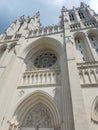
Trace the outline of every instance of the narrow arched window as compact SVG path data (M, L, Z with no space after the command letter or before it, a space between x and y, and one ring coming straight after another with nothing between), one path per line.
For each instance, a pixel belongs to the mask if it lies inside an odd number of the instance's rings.
M70 21L74 21L75 20L74 15L70 13L69 15Z
M89 62L91 58L90 59L90 55L88 51L87 52L88 48L86 42L83 36L81 35L79 36L78 34L75 38L76 52L76 58L78 63L87 62Z
M80 19L84 19L85 18L83 12L81 11L78 12Z

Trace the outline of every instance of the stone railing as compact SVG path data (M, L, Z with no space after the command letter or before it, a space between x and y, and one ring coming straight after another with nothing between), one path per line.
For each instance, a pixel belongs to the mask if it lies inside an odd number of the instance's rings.
M60 84L60 70L58 69L40 69L42 70L38 69L40 70L36 69L38 70L25 71L22 78L21 82L19 86L21 87L22 86L31 86L46 85L53 85Z
M26 36L27 38L32 37L40 36L52 34L60 32L64 31L63 30L62 25L52 25L54 26L41 27L38 29L33 30L29 30ZM9 41L18 40L20 38L22 38L20 37L24 35L20 34L16 34L12 35L3 34L1 38L2 39L1 42L4 41Z
M85 25L83 26L87 28L91 27L95 27L95 22L93 21L87 21L83 23Z
M80 82L81 85L83 86L87 85L85 86L96 85L98 84L98 62L88 62L86 63L81 63L77 64L78 70L79 70Z
M77 30L81 28L80 23L74 23L76 24L71 24L70 27L71 30Z
M85 28L91 28L96 26L96 24L93 20L91 21L82 21L78 23L74 23L70 25L71 32L72 31L73 31Z
M61 25L52 25L54 26L42 27L41 28L34 30L30 31L28 37L33 37L38 36L51 34L63 31L63 29Z

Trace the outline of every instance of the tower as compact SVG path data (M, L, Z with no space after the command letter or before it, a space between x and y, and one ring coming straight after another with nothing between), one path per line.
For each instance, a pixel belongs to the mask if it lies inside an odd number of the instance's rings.
M68 9L64 7L62 8L60 18L60 22L56 25L46 27L42 27L40 23L40 13L38 12L32 17L24 18L26 17L22 16L17 20L11 24L9 28L3 33L0 36L0 130L98 130L98 15L88 6L84 3L82 1L80 7L71 9Z

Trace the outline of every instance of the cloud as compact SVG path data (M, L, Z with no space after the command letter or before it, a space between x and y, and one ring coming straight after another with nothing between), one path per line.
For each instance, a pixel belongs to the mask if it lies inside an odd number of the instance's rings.
M1 20L0 20L0 31L2 31L6 29L7 27L11 22L16 20L17 19L22 15L31 16L31 17L38 11L40 11L41 15L41 21L42 25L47 25L56 24L58 22L58 18L63 5L67 8L72 8L72 6L79 7L77 6L81 6L80 5L81 0L69 0L71 1L65 0L15 0L17 1L13 0L0 0L0 19L3 19ZM90 0L86 0L86 3L89 3ZM91 4L93 1L97 1L95 0L91 0ZM3 27L5 29L2 29ZM1 25L5 25L3 26ZM6 28L5 27L6 25ZM1 27L2 26L2 28Z
M90 7L93 9L97 12L98 12L98 0L90 0Z

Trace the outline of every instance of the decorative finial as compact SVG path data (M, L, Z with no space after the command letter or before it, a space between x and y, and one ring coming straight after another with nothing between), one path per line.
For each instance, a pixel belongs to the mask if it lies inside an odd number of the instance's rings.
M38 11L36 14L37 18L38 17L40 16L40 12Z
M63 6L61 12L65 12L67 9L66 10L65 6Z
M20 15L19 21L22 22L25 20L24 17L24 15L22 15L21 17Z
M87 3L86 5L83 0L80 5L82 6L80 7L87 7Z

